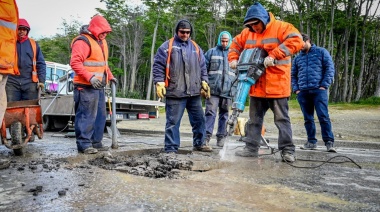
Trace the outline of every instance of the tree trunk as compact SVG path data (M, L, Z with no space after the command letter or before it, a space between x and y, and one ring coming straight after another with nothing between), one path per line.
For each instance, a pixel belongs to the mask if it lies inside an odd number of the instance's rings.
M152 88L153 82L153 71L154 55L155 49L156 37L158 26L158 19L157 19L154 30L152 42L151 53L151 68L149 80L147 92L146 99L149 100L150 100ZM155 96L155 91L154 93L154 98Z

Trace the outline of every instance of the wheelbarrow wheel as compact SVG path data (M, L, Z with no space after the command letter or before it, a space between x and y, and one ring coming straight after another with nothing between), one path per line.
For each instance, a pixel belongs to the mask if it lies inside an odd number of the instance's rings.
M22 143L23 139L23 128L21 122L16 122L11 125L10 129L12 145L17 145ZM22 146L21 148L15 149L13 149L15 155L18 156L22 156L24 153L24 149Z

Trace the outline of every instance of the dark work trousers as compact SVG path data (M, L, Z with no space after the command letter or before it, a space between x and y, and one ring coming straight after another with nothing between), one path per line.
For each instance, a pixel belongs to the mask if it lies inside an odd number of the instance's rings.
M18 84L10 83L8 82L6 85L6 89L7 101L9 102L18 101L29 100L38 99L38 94L37 83L32 82L27 84L22 85Z
M264 98L250 97L249 120L247 123L246 139L243 139L246 143L248 149L256 149L259 147L259 143L261 139L261 132L263 124L264 117L268 109L270 108L274 114L274 122L279 131L278 142L278 146L279 150L287 151L292 153L296 150L292 140L292 132L290 120L288 113L288 98Z
M304 126L305 126L308 138L308 142L313 143L317 143L316 134L316 128L314 120L314 111L315 109L320 124L321 130L322 138L324 142L330 141L334 142L334 136L332 131L332 127L328 111L328 97L327 90L317 89L308 90L300 91L297 96L297 99L300 105L304 118Z
M78 151L83 151L89 147L100 148L102 147L102 142L104 130L105 129L106 117L105 96L104 89L94 89L90 87L80 87L76 86L74 90L75 114L75 128L76 140Z
M213 133L215 121L218 112L218 124L216 136L219 138L224 138L227 134L226 125L228 118L229 107L231 106L231 99L225 98L218 96L211 95L211 97L210 98L205 100L206 106L205 112L206 122L206 134L211 137ZM218 111L219 108L219 113Z
M205 120L204 113L200 96L192 96L194 97L174 98L166 98L166 115L165 138L165 152L177 152L180 145L180 134L179 130L182 117L186 108L189 116L189 120L192 127L193 137L193 146L198 147L204 144L205 132Z

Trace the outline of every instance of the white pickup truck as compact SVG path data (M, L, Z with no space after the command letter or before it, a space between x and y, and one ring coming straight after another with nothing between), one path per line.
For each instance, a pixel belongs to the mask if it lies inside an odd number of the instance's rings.
M53 62L46 62L47 68L45 87L45 94L41 96L41 107L43 118L43 126L44 130L55 129L62 129L73 123L75 119L73 92L73 72L70 66ZM164 103L157 101L123 98L116 98L116 121L143 119L158 118L159 113L158 109L165 106ZM108 115L107 120L107 125L111 124L110 120L108 99L106 95L106 106ZM109 89L105 91L109 94L110 101L112 102L112 97Z

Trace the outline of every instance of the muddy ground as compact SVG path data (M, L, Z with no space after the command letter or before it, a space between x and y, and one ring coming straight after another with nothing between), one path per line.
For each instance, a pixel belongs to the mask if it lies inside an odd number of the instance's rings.
M93 155L77 154L74 138L67 137L67 132L47 132L42 139L28 145L24 157L16 157L5 146L0 146L0 159L9 163L0 170L0 211L380 211L379 193L380 189L380 108L353 110L342 110L333 107L330 113L339 154L327 153L321 144L316 151L302 151L297 147L296 153L298 161L291 166L282 162L279 154L270 155L270 151L265 148L260 149L260 158L244 158L234 157L234 151L241 149L243 144L237 141L239 136L232 136L222 161L213 139L214 153L199 153L191 151L191 130L185 115L181 128L181 152L175 156L161 153L164 138L163 131L165 120L162 115L157 119L122 122L117 125L123 135L118 139L120 148ZM305 141L302 117L298 110L290 110L295 141L298 147ZM276 129L272 122L273 116L269 111L265 121L267 130L266 136L270 141L270 146L276 148ZM110 146L111 142L106 133L104 143Z

